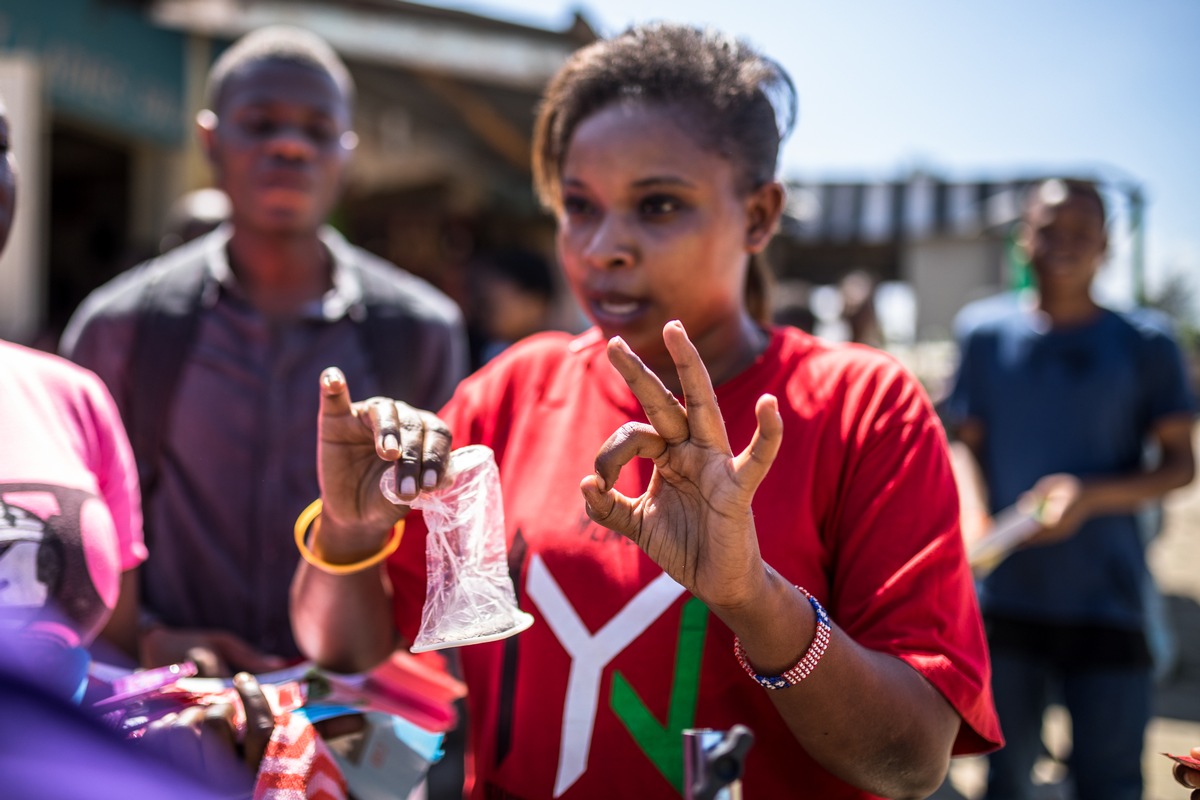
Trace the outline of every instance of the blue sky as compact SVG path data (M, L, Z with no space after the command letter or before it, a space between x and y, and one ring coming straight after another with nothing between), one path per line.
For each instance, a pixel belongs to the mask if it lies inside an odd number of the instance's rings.
M1111 180L1140 183L1147 196L1147 278L1152 291L1169 272L1189 274L1200 295L1200 0L904 0L590 0L582 3L548 0L424 0L428 2L552 28L565 27L576 7L603 33L616 32L635 20L666 19L713 25L743 37L785 65L796 83L800 99L800 121L782 156L784 177L886 179L920 168L951 179L1000 178L1038 172L1085 170ZM1123 245L1118 241L1109 269L1109 284L1117 294L1128 285Z

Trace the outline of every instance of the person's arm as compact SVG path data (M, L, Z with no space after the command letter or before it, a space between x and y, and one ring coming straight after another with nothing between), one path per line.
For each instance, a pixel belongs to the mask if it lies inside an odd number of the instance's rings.
M138 658L142 667L157 667L188 661L195 662L200 677L229 677L238 672L262 673L284 668L289 660L276 654L264 653L239 636L224 630L212 629L170 627L158 622L140 625L138 642Z
M331 565L349 565L369 559L383 549L395 524L408 510L387 501L379 489L379 479L385 470L395 468L399 496L411 500L421 491L441 484L449 458L450 433L436 416L399 403L379 399L352 404L345 377L334 367L322 373L318 457L322 512L312 531L308 547L322 560ZM382 562L347 574L336 574L302 560L294 577L291 593L291 616L294 635L301 650L321 666L340 672L360 672L377 665L393 651L398 641L392 612L391 588Z
M686 410L620 339L609 343L609 357L644 407L651 425L626 424L605 443L596 459L596 472L581 480L589 518L630 538L677 581L707 605L739 637L749 662L759 674L776 675L800 661L817 632L817 615L805 596L762 560L750 501L778 452L784 432L776 398L764 395L756 405L758 428L746 450L735 456L731 451L708 373L681 325L670 322L663 336L675 361L684 390ZM770 693L772 702L804 749L835 776L872 793L897 798L925 798L943 782L962 719L946 698L912 667L894 656L866 649L833 623L828 647L816 668L798 684ZM629 498L612 489L622 466L637 456L653 459L656 474L642 498Z
M126 571L121 574L119 593L111 616L100 634L105 641L114 646L133 661L138 661L138 592L139 580L137 567Z
M1150 433L1162 453L1159 462L1154 468L1125 474L1082 479L1070 474L1049 475L1040 479L1021 501L1040 508L1039 519L1045 529L1030 539L1031 543L1043 543L1060 540L1074 534L1083 523L1093 516L1136 511L1142 504L1162 497L1169 492L1188 484L1195 478L1195 456L1192 441L1194 420L1190 414L1178 414L1159 420Z
M976 420L969 420L955 427L953 440L949 444L951 462L960 502L960 522L964 541L968 548L986 536L991 524L986 480L981 464L981 454L985 433L983 424Z
M769 693L772 702L804 749L834 775L872 793L895 798L924 798L937 789L947 773L952 747L963 720L943 695L915 670L900 659L861 646L834 623L829 645L817 668L798 686ZM812 637L797 638L797 631L815 631L815 613L799 593L767 565L763 592L736 609L713 607L713 611L739 635L749 661L759 674L777 675L798 661Z
M134 456L116 404L108 387L100 380L90 381L88 406L94 421L98 446L93 456L97 485L112 521L117 551L117 566L120 570L118 592L111 615L99 635L106 643L115 647L134 664L138 661L138 645L140 590L140 567L147 555L144 540L142 507Z

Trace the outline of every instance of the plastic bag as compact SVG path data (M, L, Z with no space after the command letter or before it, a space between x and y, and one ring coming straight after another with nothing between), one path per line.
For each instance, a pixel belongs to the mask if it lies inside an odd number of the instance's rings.
M426 547L427 589L420 630L411 648L412 653L503 639L530 627L534 618L518 608L508 568L503 509L498 470L491 447L474 445L452 451L448 472L449 486L420 495L409 505L423 512L428 531ZM407 504L395 494L394 470L388 469L379 483L384 496L395 504Z

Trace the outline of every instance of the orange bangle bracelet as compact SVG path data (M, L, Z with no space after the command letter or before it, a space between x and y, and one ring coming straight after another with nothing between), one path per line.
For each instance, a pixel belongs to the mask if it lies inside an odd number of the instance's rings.
M399 548L405 525L404 520L399 520L393 527L391 536L379 552L360 561L347 564L333 564L316 555L305 543L309 526L313 525L322 512L323 506L322 500L318 498L302 511L296 521L294 528L295 543L303 559L310 564L330 574L342 575L355 573L382 562Z

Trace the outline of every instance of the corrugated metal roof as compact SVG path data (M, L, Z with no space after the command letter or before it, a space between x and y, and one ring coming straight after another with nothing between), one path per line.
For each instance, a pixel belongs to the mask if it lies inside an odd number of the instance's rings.
M812 182L800 180L787 182L788 196L782 232L801 242L832 244L881 244L939 236L970 237L1005 228L1018 218L1023 198L1030 186L1050 176L1032 176L1006 180L949 181L918 173L905 180L870 182Z

